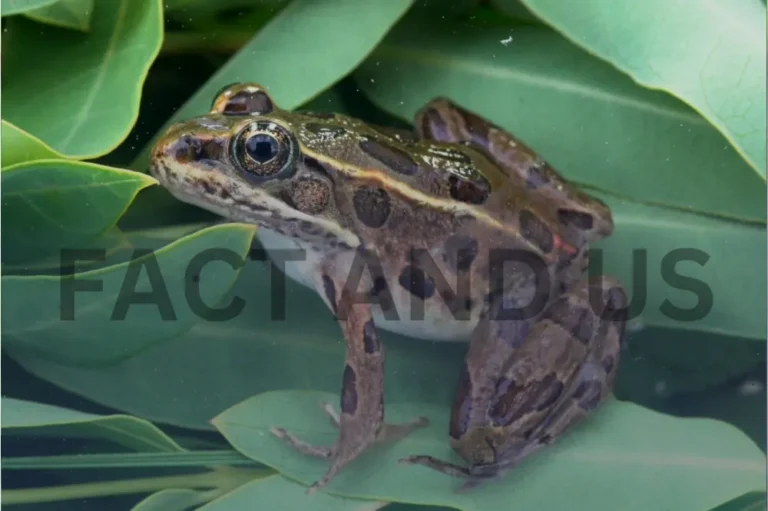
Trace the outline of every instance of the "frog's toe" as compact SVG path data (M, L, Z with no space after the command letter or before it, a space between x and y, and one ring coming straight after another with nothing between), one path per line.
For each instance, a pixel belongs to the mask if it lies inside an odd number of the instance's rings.
M414 455L399 460L400 463L405 464L416 464L425 466L437 471L453 477L466 478L470 477L469 469L455 464L443 461L427 455Z
M300 439L294 435L279 427L272 427L270 431L278 438L282 440L303 454L308 456L317 457L325 459L330 459L334 454L333 448L326 447L314 446Z
M321 406L326 414L329 416L332 426L338 429L340 426L340 417L338 413L332 405L328 402L322 402Z

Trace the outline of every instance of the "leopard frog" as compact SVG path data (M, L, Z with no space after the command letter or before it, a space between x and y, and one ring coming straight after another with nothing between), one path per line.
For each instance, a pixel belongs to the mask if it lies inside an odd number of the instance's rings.
M176 197L232 220L258 224L257 236L268 252L300 248L305 257L284 264L289 277L315 290L338 320L347 345L341 380L340 412L324 404L339 432L332 446L311 445L276 425L271 432L301 453L329 460L328 472L308 489L309 493L327 484L339 471L375 443L398 439L429 423L423 416L401 424L384 423L384 348L378 339L378 328L433 341L470 341L458 382L448 428L451 445L467 464L457 465L417 453L401 462L422 465L464 479L461 491L502 475L536 450L551 443L609 396L618 365L626 318L627 295L620 284L607 276L586 277L589 243L612 233L613 225L609 207L572 186L534 152L503 129L442 97L431 101L416 114L414 132L379 127L340 114L283 111L261 85L248 83L228 85L217 94L208 114L172 125L154 147L149 172Z

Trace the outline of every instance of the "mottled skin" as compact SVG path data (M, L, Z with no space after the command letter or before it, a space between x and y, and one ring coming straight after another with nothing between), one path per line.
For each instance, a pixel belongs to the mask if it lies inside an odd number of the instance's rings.
M302 452L330 460L329 470L309 491L325 485L342 468L375 442L399 438L428 423L424 417L399 425L384 424L383 346L378 342L377 327L432 340L471 340L448 427L452 446L467 463L466 468L419 455L402 461L420 464L466 479L464 489L501 475L538 448L551 442L609 396L619 360L627 298L620 284L606 277L584 280L589 243L612 233L612 219L607 206L566 183L551 167L510 134L443 98L430 102L416 115L416 135L377 127L340 115L290 112L279 109L264 89L254 83L228 86L216 96L210 114L173 125L155 145L150 172L178 198L235 220L258 223L260 239L268 250L299 247L306 251L306 259L287 265L287 274L317 291L339 321L347 345L339 416L326 404L326 409L339 429L339 438L330 448L309 445L279 427L273 433Z

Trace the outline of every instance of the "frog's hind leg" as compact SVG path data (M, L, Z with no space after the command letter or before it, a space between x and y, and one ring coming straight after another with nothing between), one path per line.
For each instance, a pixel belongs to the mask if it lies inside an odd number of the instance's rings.
M436 98L422 107L416 115L414 126L419 137L442 142L467 144L483 153L503 170L513 183L548 202L556 210L560 221L587 241L606 236L612 231L612 219L610 210L602 201L590 196L568 182L553 168L535 152L510 133L480 116L445 98Z
M552 442L597 407L609 395L617 370L626 317L627 296L619 284L602 276L589 282L581 281L572 292L559 297L530 327L526 321L497 320L481 323L472 340L466 365L469 369L462 378L453 408L450 427L451 436L470 465L466 469L426 456L413 456L402 461L422 465L466 480L460 491L464 491L500 477L520 464L525 458Z
M273 434L293 447L303 454L330 460L331 464L324 476L309 487L308 493L312 493L327 484L342 468L355 459L373 444L401 439L415 429L428 425L428 421L424 416L405 423L392 425L384 423L384 380L383 376L384 352L372 319L370 304L353 299L345 288L343 279L334 278L332 272L323 272L317 276L317 289L340 323L347 345L345 364L343 374L339 415L329 404L322 404L332 423L339 431L338 440L331 446L312 446L279 427L272 428Z

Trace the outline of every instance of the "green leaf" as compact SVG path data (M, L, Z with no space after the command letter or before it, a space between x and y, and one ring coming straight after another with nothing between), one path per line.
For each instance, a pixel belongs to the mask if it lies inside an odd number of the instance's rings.
M764 3L753 0L736 0L724 3L716 0L693 3L683 1L653 0L640 3L630 0L589 0L581 2L577 8L559 0L521 0L532 12L585 49L609 62L644 86L669 92L695 108L727 138L765 182L766 175L766 7Z
M448 460L455 459L448 444L445 428L449 417L448 409L419 403L388 406L386 420L397 423L421 415L429 416L433 424L396 443L373 449L343 471L325 488L331 494L357 498L382 499L428 505L444 505L467 511L493 509L566 509L578 501L580 509L613 510L619 498L626 511L654 509L707 509L735 495L763 487L765 482L765 457L745 435L732 426L708 419L679 419L653 412L633 404L610 400L586 422L561 439L553 446L528 459L502 480L463 494L454 492L460 484L457 480L423 467L400 465L397 460L410 455L425 454ZM270 434L268 428L278 425L296 433L310 443L325 445L334 441L338 431L331 426L319 406L320 401L337 402L337 395L317 392L284 391L261 394L222 413L212 422L233 446L244 454L277 469L284 475L307 485L322 477L328 462L301 455ZM558 481L557 491L552 491L552 481Z
M0 4L0 16L4 17L23 13L43 7L54 3L61 0L3 0Z
M218 498L199 508L199 511L232 511L244 509L273 509L278 501L281 509L290 510L325 511L374 511L386 505L385 503L339 497L323 493L319 493L315 495L307 495L304 488L295 482L278 475L258 479L254 481L243 485L231 492Z
M90 23L94 7L94 0L58 0L56 3L25 13L27 17L38 22L61 27L87 32L90 28Z
M42 141L7 121L2 120L1 124L2 128L2 145L1 149L2 155L2 170L16 164L34 160L47 159L57 159L65 157L48 146Z
M205 428L208 420L223 409L256 393L278 389L308 389L338 392L344 349L340 329L316 292L287 279L284 305L271 290L273 276L278 280L283 273L263 261L248 261L232 292L247 303L242 313L230 321L198 324L181 336L111 367L83 370L29 357L8 346L5 350L28 371L66 389L100 403L153 420L186 427ZM688 366L663 373L668 382L678 372L681 380L697 366L706 368L707 375L694 374L697 380L679 388L701 388L736 374L739 361L755 353L754 338L764 342L764 300L755 290L764 286L765 278L753 272L747 281L742 268L761 268L765 258L765 230L682 214L670 225L655 222L662 234L646 231L645 240L661 240L648 251L648 297L642 321L650 328L655 320L673 323L656 309L667 298L678 307L688 308L695 304L694 294L674 289L660 277L660 258L669 247L691 247L713 252L709 262L701 269L694 263L680 263L678 273L698 278L713 289L712 319L705 318L696 324L702 329L719 322L725 327L709 334L717 334L726 330L750 333L747 339L720 337L721 349L717 350L696 344L697 332L665 331L663 337L651 328L630 335L629 350L622 359L619 380L629 385L621 394L629 399L652 392L659 378L655 367L647 368L642 358L658 336L657 344L681 342L668 350L682 360L690 350ZM381 338L387 348L386 382L388 402L416 401L450 405L456 386L444 382L456 382L467 346L463 343L434 343L381 331ZM617 276L632 290L632 247L644 245L633 230L614 249L603 243L606 274ZM649 218L662 218L666 213L658 208L642 207ZM734 260L733 246L754 255ZM608 243L621 236L624 214L618 214L620 226ZM749 299L738 298L734 293L741 288ZM685 327L689 324L680 321L675 324ZM202 402L198 395L210 396ZM728 352L728 359L719 361Z
M172 122L203 114L209 109L215 93L223 86L229 83L255 81L268 88L275 101L281 108L290 110L310 100L351 71L360 63L412 4L414 0L392 0L385 2L362 3L357 0L297 0L292 2L268 23L224 65L177 111L160 131L164 131ZM156 137L132 164L132 169L143 170L147 168L150 149Z
M56 253L63 248L78 248L109 230L126 210L139 191L158 182L146 174L88 163L65 160L38 160L4 168L0 176L3 189L2 213L4 217L2 236L2 242L5 247L4 262L28 261L38 256Z
M229 292L241 269L220 259L220 251L227 251L229 256L242 261L249 250L255 227L241 224L224 224L197 232L125 263L64 277L52 276L3 276L2 281L3 291L2 312L4 317L3 340L4 347L70 365L91 366L116 362L188 330L213 308L230 303L219 303Z
M150 66L159 52L163 34L161 0L100 0L94 6L90 29L87 34L39 24L22 18L9 19L5 28L4 50L3 117L9 121L39 138L59 152L78 159L94 158L110 152L124 140L137 119L142 88Z
M755 491L740 496L710 510L712 511L763 511L766 507L766 492Z
M134 450L148 452L163 452L184 451L181 447L154 425L142 419L124 415L97 415L45 404L2 397L2 428L4 436L20 433L39 435L65 436L108 439Z
M664 93L644 89L607 64L579 49L549 29L534 27L504 27L446 23L410 17L398 26L354 73L360 88L380 107L410 122L420 106L438 95L448 97L510 131L545 158L568 179L604 191L645 202L765 224L766 186L715 128L685 104Z
M647 325L737 336L764 341L767 304L765 282L768 277L763 262L767 259L765 227L738 223L624 201L604 194L596 194L611 207L616 225L612 236L595 244L604 258L604 272L619 278L632 295L647 295L639 317ZM682 282L675 274L699 280L699 283ZM670 304L678 309L694 309L692 313L668 311ZM635 253L646 258L647 264L634 263ZM674 272L667 266L679 256ZM693 286L699 287L694 293Z
M203 491L187 489L166 489L153 494L143 500L131 509L131 511L186 511L190 509L200 509L200 505L208 501L211 493Z

